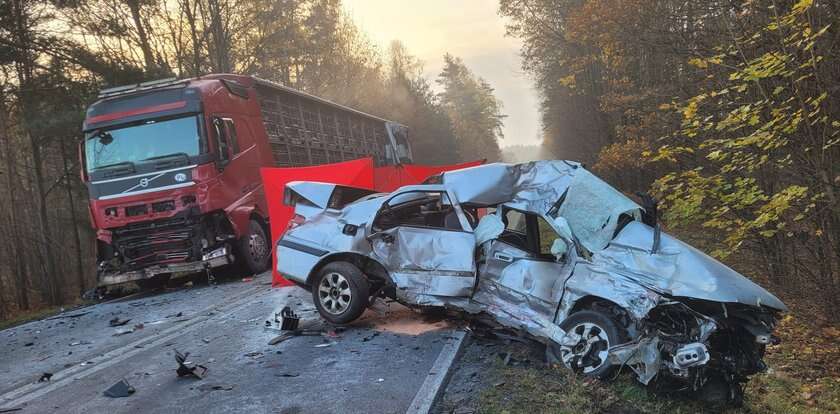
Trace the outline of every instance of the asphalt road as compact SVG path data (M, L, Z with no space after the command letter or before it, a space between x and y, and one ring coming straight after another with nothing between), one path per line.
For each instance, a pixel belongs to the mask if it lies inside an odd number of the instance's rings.
M364 412L405 413L452 331L446 322L425 320L401 306L379 303L348 329L336 331L322 323L307 292L297 287L271 289L268 273L249 282L236 281L212 287L191 287L129 300L101 304L0 331L0 410L18 407L21 413L175 412L322 413ZM301 326L325 331L325 335L296 337L276 345L267 345L278 333L264 328L265 321L287 304L302 316ZM189 360L210 368L204 380L177 377L174 350L190 353ZM137 391L125 399L104 397L103 391L125 378ZM109 327L109 319L131 319L125 326ZM44 372L53 374L49 381L37 382ZM132 328L142 323L142 330ZM134 332L118 334L131 328Z

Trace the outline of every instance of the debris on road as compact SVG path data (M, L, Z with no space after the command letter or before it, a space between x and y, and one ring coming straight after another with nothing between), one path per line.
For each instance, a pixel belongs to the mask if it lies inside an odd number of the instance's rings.
M132 319L120 319L119 317L115 317L109 321L109 326L112 327L117 327L126 325Z
M278 373L273 375L276 377L282 377L291 378L298 377L301 375L298 373Z
M321 336L325 334L324 331L318 330L313 330L299 329L297 330L287 331L275 337L268 342L268 345L275 345L297 336Z
M208 391L221 390L228 391L233 390L234 386L233 385L219 384L203 384L198 387L198 390L203 391Z
M133 328L130 328L126 329L120 329L116 330L114 334L111 336L120 336L132 333L134 332L134 329Z
M92 312L93 311L83 311L85 312L81 312L73 314L61 314L50 317L45 319L46 320L52 320L70 318L77 318L83 316Z
M189 352L182 354L178 351L174 349L175 355L175 359L178 364L176 372L179 377L190 376L199 379L203 379L206 375L208 368L202 365L194 364L188 360Z
M134 387L129 384L124 378L104 391L104 395L111 398L116 398L127 397L136 392Z
M177 312L179 313L167 315L166 318L174 318L172 317L178 318L183 316L183 312Z
M300 320L300 316L293 312L289 306L286 306L280 311L281 325L280 329L284 331L294 330L298 329L299 324ZM275 315L275 322L277 319L277 315Z
M251 352L244 354L244 356L251 358L257 359L262 357L265 355L263 353L258 351L253 351L255 352Z
M44 372L39 379L38 382L46 382L50 381L50 380L53 375L53 374L48 372Z
M82 341L75 341L70 343L69 346L87 345L92 344L92 342L84 340L80 340Z

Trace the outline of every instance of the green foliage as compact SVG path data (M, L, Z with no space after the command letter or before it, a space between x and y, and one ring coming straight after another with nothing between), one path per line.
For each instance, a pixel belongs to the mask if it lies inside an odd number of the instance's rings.
M661 200L666 226L711 247L716 256L728 258L765 281L771 281L776 292L812 292L822 309L835 310L840 292L840 171L840 39L840 2L828 0L752 0L739 2L664 0L500 0L500 13L510 19L507 33L522 39L523 68L533 76L541 94L545 144L557 156L585 161L606 179L629 193L653 188ZM735 262L734 253L750 263Z
M465 65L461 59L447 54L444 58L444 67L437 81L444 88L439 97L442 105L452 122L459 152L468 159L486 159L491 162L498 161L501 155L498 142L502 137L502 127L504 117L501 113L502 105L494 96L492 87L483 79L474 75Z
M781 233L793 235L791 228L811 211L813 201L819 201L822 185L810 179L791 175L799 162L819 162L810 155L825 156L828 149L836 143L838 132L835 119L829 115L828 95L817 82L825 61L819 42L831 25L815 28L807 13L814 7L811 1L800 1L786 11L776 10L762 25L736 39L717 48L717 54L706 58L696 58L689 62L707 72L707 83L697 94L676 103L676 109L682 117L681 126L668 141L680 146L665 143L651 158L676 161L686 155L705 158L703 167L668 174L654 183L666 204L668 222L676 225L698 223L723 235L725 244L714 253L723 257L736 250L746 241L756 237L773 238ZM814 164L820 169L832 166Z

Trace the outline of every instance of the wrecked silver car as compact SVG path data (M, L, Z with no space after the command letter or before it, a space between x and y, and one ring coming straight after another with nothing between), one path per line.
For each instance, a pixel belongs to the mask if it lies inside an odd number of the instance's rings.
M725 265L660 230L653 200L645 197L645 209L573 161L540 161L515 165L496 163L442 173L422 185L406 186L387 194L323 183L299 182L287 184L285 203L295 206L295 217L277 246L278 272L311 290L318 310L327 321L340 324L354 321L376 297L389 297L409 306L443 306L473 313L487 313L500 324L526 332L544 343L555 360L585 375L603 378L618 366L628 366L642 383L673 390L703 390L738 403L746 377L766 369L762 358L779 314L787 309L779 299Z

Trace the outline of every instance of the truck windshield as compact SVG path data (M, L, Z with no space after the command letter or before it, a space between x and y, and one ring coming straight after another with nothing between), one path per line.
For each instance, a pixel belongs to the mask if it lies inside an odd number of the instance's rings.
M201 151L201 139L199 126L200 118L196 115L180 118L156 121L152 120L126 127L97 131L87 135L85 146L87 171L91 172L119 165L130 165L162 158L169 155L187 157L199 155Z

